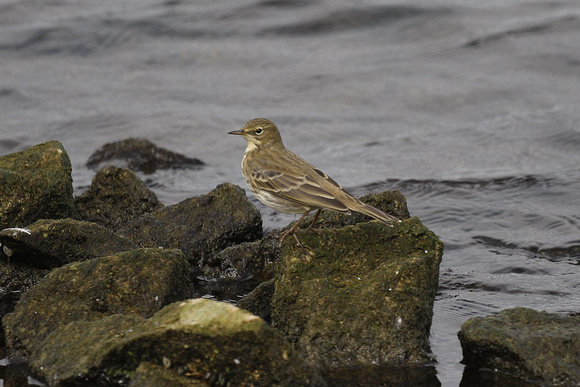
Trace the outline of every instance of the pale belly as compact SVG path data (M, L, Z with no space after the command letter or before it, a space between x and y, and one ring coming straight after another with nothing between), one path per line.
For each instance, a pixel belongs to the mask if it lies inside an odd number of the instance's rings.
M316 208L302 205L289 201L283 200L269 193L264 191L260 192L256 192L252 191L257 198L261 202L265 205L276 210L284 213L293 214L298 213L302 214L311 211Z

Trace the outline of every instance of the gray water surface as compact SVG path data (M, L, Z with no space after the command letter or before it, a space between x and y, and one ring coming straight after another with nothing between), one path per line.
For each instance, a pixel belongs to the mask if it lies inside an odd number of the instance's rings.
M315 164L356 195L399 188L407 198L411 214L417 216L445 242L445 248L431 337L433 351L437 359L437 377L443 386L458 386L462 380L461 350L456 334L464 320L517 306L562 313L580 311L580 3L576 1L471 0L389 1L304 0L224 1L85 0L65 1L0 0L0 155L18 151L48 140L61 140L71 157L76 195L87 189L95 172L84 166L90 154L105 143L139 136L171 150L203 160L207 165L200 170L168 170L141 176L166 205L206 193L226 180L245 187L239 165L246 143L226 132L240 128L249 118L266 117L278 124L287 147ZM262 213L267 231L296 219L263 207L248 193Z

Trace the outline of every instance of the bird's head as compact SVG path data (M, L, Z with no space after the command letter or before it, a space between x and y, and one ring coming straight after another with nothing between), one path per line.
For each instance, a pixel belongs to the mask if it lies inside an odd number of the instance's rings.
M230 132L227 134L240 135L244 136L248 143L249 148L268 146L283 146L282 140L278 129L274 123L269 120L262 118L256 118L247 122L242 129Z

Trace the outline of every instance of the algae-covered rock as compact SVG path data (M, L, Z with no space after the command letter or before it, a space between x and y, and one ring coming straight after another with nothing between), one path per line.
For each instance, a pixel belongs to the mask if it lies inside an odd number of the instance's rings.
M11 154L0 157L0 229L11 227L23 227L30 224L39 219L49 218L54 219L70 217L74 212L73 191L70 160L62 144L56 141L50 141L33 147L21 152Z
M12 251L10 262L17 265L36 267L43 269L59 267L67 263L111 255L121 251L127 251L137 248L133 242L116 234L112 231L95 223L79 221L71 219L53 220L38 220L26 228L9 228L0 231L0 242Z
M185 297L189 289L188 265L180 251L176 250L148 249L138 249L110 256L72 263L55 270L24 294L16 306L14 312L4 316L3 323L7 338L7 342L10 348L25 353L32 351L41 344L46 335L59 327L78 320L93 321L112 314L134 314L149 318L166 304Z
M316 370L300 356L278 333L259 318L230 304L204 299L197 299L170 304L148 320L132 316L110 316L94 322L80 321L56 329L47 337L41 349L33 355L31 367L51 385L98 385L108 383L127 384L132 376L142 377L142 372L154 373L149 377L164 380L171 380L170 370L177 382L173 385L197 386L202 385L261 386L315 386L324 384ZM186 384L183 377L189 379L193 384Z
M421 364L431 361L428 339L432 318L432 308L437 288L439 264L442 258L443 246L439 239L416 219L412 218L390 227L375 221L346 227L336 230L301 230L296 233L304 247L296 245L294 238L287 238L283 244L281 254L276 264L275 289L272 304L272 325L284 335L306 359L328 368L385 364Z
M535 380L549 385L568 386L576 386L580 384L580 316L571 317L541 312L526 308L512 308L492 316L471 318L463 324L458 334L463 350L463 363L472 368L485 368L502 371L527 380Z
M172 206L168 206L153 213L144 215L127 223L119 232L139 245L145 247L178 248L182 250L189 261L198 265L219 251L231 245L258 239L262 236L262 224L259 212L247 199L244 190L229 183L220 185L208 194L195 198L191 198Z
M96 168L114 164L126 166L131 169L141 171L147 174L154 173L157 169L202 167L204 163L198 159L187 157L157 146L146 139L131 138L123 140L106 144L92 154L87 162L87 166L91 168Z
M97 172L89 189L81 195L75 199L77 217L81 220L89 221L114 230L118 229L124 225L130 220L159 209L163 207L153 192L147 188L143 182L130 170L111 166Z

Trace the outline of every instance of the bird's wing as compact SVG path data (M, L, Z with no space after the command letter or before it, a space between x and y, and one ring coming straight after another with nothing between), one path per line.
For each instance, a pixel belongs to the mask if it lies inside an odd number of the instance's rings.
M291 201L315 208L326 208L336 211L350 213L350 209L331 192L345 192L332 178L297 156L292 154L291 156L275 160L260 158L253 160L248 166L253 177L253 181L257 188L267 191Z

